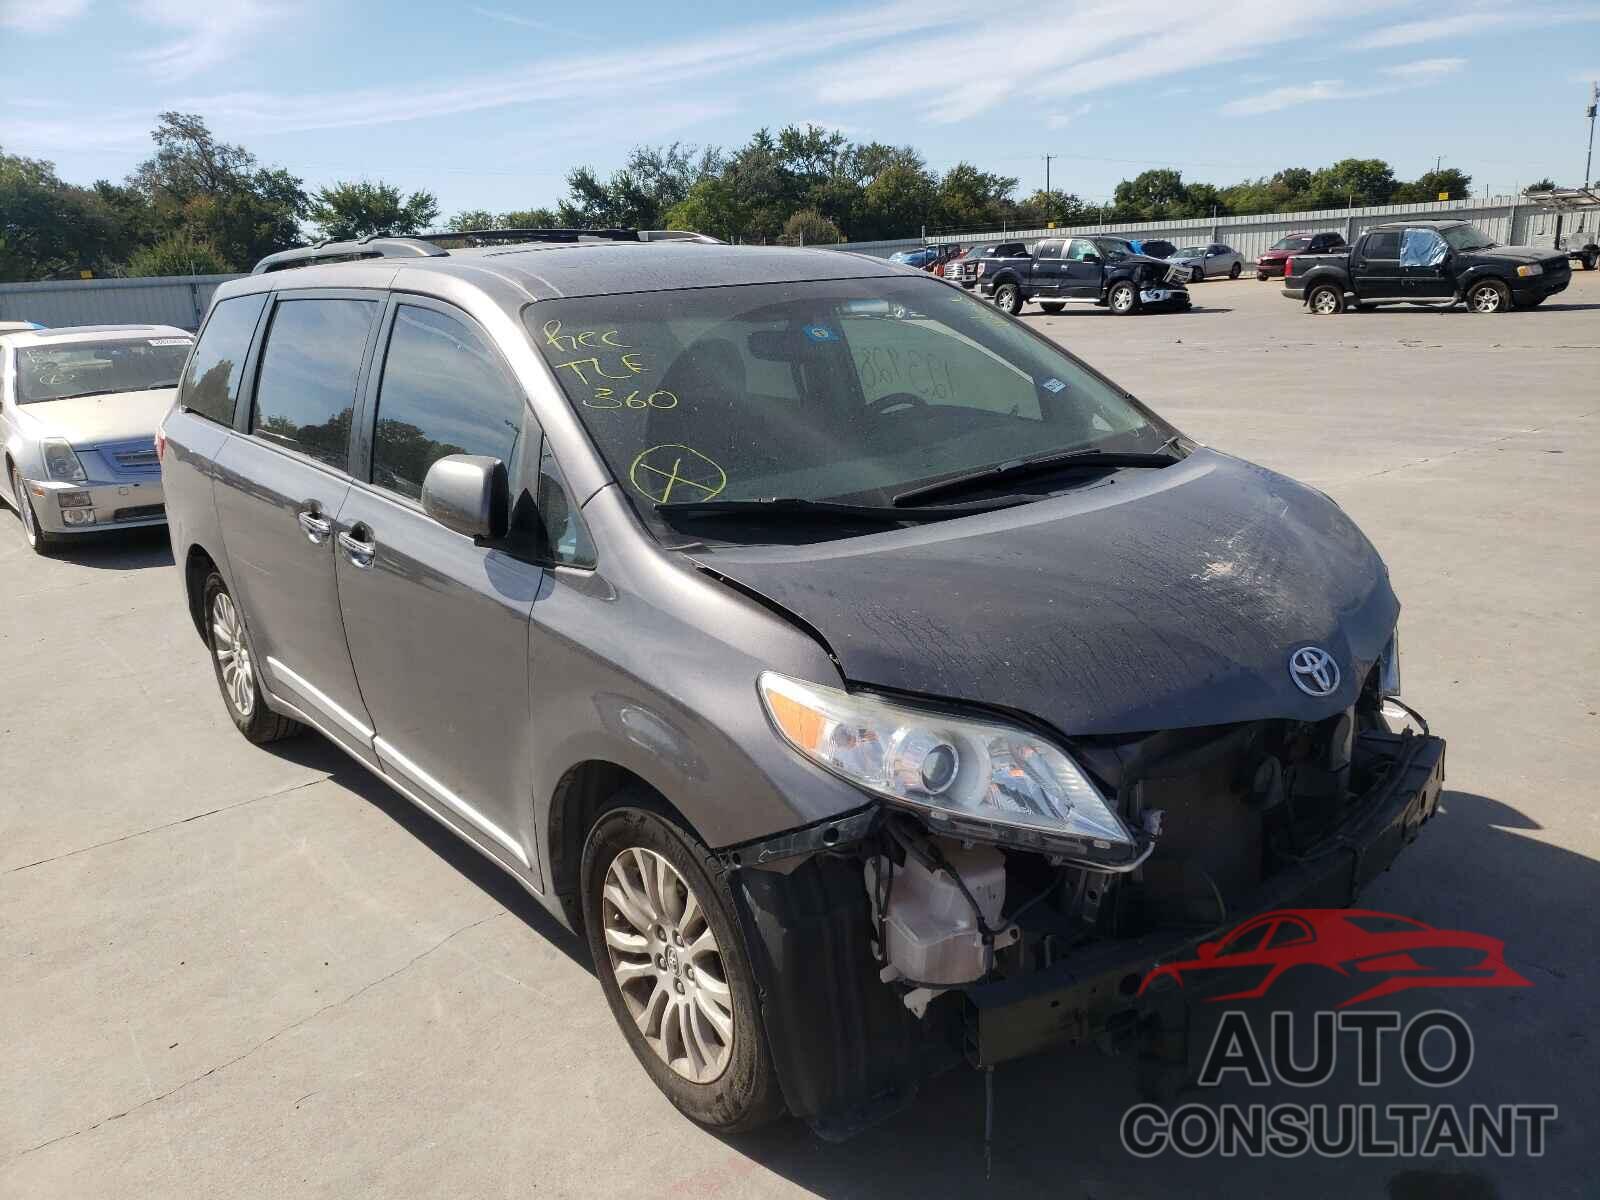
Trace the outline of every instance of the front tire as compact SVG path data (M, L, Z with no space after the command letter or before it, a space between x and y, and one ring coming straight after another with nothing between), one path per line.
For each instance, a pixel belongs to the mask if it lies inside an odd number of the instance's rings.
M1307 296L1307 306L1312 314L1322 316L1340 314L1344 309L1344 298L1342 289L1336 286L1324 284L1314 287Z
M1484 314L1506 312L1510 307L1510 290L1502 281L1487 278L1470 286L1466 295L1467 306L1470 312Z
M230 718L243 736L254 744L263 745L303 732L303 725L268 708L261 689L257 663L242 614L219 573L212 571L204 583L203 600L206 623L206 638L219 688Z
M40 527L35 511L17 470L13 467L10 474L11 487L27 544L34 553L44 557L50 556L58 543L56 537Z
M1258 270L1256 274L1256 278L1258 282L1264 282L1268 280L1269 276L1267 272Z
M1020 313L1023 307L1023 300L1019 287L1015 284L1007 282L997 286L994 296L994 302L997 307L1011 315L1016 315Z
M1136 310L1138 301L1137 292L1131 282L1122 281L1113 285L1107 294L1107 303L1110 310L1114 315L1123 316L1131 314Z
M585 929L602 989L618 1025L648 1075L679 1111L700 1124L724 1134L752 1130L782 1115L783 1104L759 1011L757 987L723 870L709 850L665 813L652 793L638 787L621 792L589 831L580 868Z
M1600 262L1600 251L1589 251L1582 256L1580 260L1583 269L1593 271Z

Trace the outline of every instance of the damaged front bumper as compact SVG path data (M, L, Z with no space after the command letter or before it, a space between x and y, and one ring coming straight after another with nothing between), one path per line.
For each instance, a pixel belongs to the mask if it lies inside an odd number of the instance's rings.
M1100 938L1065 950L1040 969L958 986L916 1016L907 1009L904 991L885 983L862 885L861 850L875 834L880 813L877 805L774 838L721 851L761 992L763 1018L787 1107L826 1138L845 1138L911 1103L922 1081L964 1061L978 1068L1062 1046L1101 1041L1140 1029L1146 1014L1169 1002L1155 989L1138 994L1145 975L1159 964L1190 955L1196 946L1257 913L1285 907L1343 907L1390 864L1437 808L1444 775L1444 740L1432 736L1378 733L1389 769L1361 794L1350 797L1338 826L1267 877L1214 927L1153 928L1136 936Z

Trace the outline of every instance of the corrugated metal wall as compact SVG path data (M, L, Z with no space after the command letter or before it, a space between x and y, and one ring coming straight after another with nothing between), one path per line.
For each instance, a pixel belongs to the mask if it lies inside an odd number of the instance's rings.
M1352 239L1369 227L1408 216L1469 220L1501 244L1552 244L1555 214L1532 206L1514 195L1471 200L1276 214L1219 217L1214 220L1100 224L1068 228L997 231L927 239L937 241L984 243L1003 240L1031 240L1048 236L1103 233L1139 238L1159 238L1179 244L1215 241L1227 243L1251 261L1286 234L1299 231L1335 230ZM888 241L845 243L827 248L860 252L879 257L924 245L922 237ZM1588 230L1584 240L1592 240L1600 215L1585 213L1586 225L1577 226L1577 232ZM1577 214L1569 214L1563 225L1563 234L1574 234Z
M205 276L45 281L40 283L0 284L0 319L33 321L51 327L79 325L137 323L167 324L190 330L197 329L217 286L236 275L209 275Z

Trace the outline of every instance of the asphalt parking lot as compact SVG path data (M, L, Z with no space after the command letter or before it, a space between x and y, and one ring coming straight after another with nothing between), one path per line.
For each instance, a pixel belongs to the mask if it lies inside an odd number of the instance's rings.
M508 880L315 736L259 750L229 727L161 531L35 559L9 512L0 522L0 1194L8 1196L1053 1196L1592 1196L1588 1143L1599 1063L1594 897L1600 894L1600 640L1595 633L1600 537L1600 272L1577 273L1571 288L1536 311L1487 316L1406 308L1315 319L1255 280L1197 284L1193 313L1119 319L1092 308L1023 318L1088 359L1198 439L1296 476L1332 494L1386 555L1402 603L1404 694L1449 741L1449 778L1440 816L1363 899L1368 906L1500 937L1531 988L1448 994L1475 1034L1476 1057L1453 1102L1552 1102L1562 1109L1543 1160L1452 1162L1131 1159L1118 1144L1117 1118L1136 1099L1130 1063L1086 1053L1033 1058L998 1070L992 1178L984 1181L982 1077L962 1070L934 1081L913 1109L841 1146L824 1143L793 1121L751 1138L719 1139L686 1122L648 1082L614 1027L581 945ZM1414 991L1393 1000L1406 1013L1437 1006L1441 998ZM1451 1170L1458 1192L1408 1170ZM1353 1081L1318 1100L1362 1100Z

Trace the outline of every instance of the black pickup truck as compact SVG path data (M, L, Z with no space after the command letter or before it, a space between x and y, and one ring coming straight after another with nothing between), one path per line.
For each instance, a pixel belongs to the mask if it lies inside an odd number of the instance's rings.
M1314 315L1341 313L1349 303L1359 310L1399 302L1446 307L1463 301L1472 312L1489 313L1532 307L1569 286L1571 270L1566 256L1556 250L1499 245L1474 226L1462 221L1412 221L1383 224L1366 231L1346 252L1295 255L1288 260L1282 295L1302 301Z
M1004 310L1015 315L1032 299L1047 313L1060 312L1069 302L1107 306L1114 315L1126 315L1143 309L1162 308L1181 311L1190 308L1190 296L1184 284L1189 272L1160 259L1135 253L1129 243L1118 237L1099 236L1040 239L1031 250L1008 257L983 258L978 262L978 289Z

